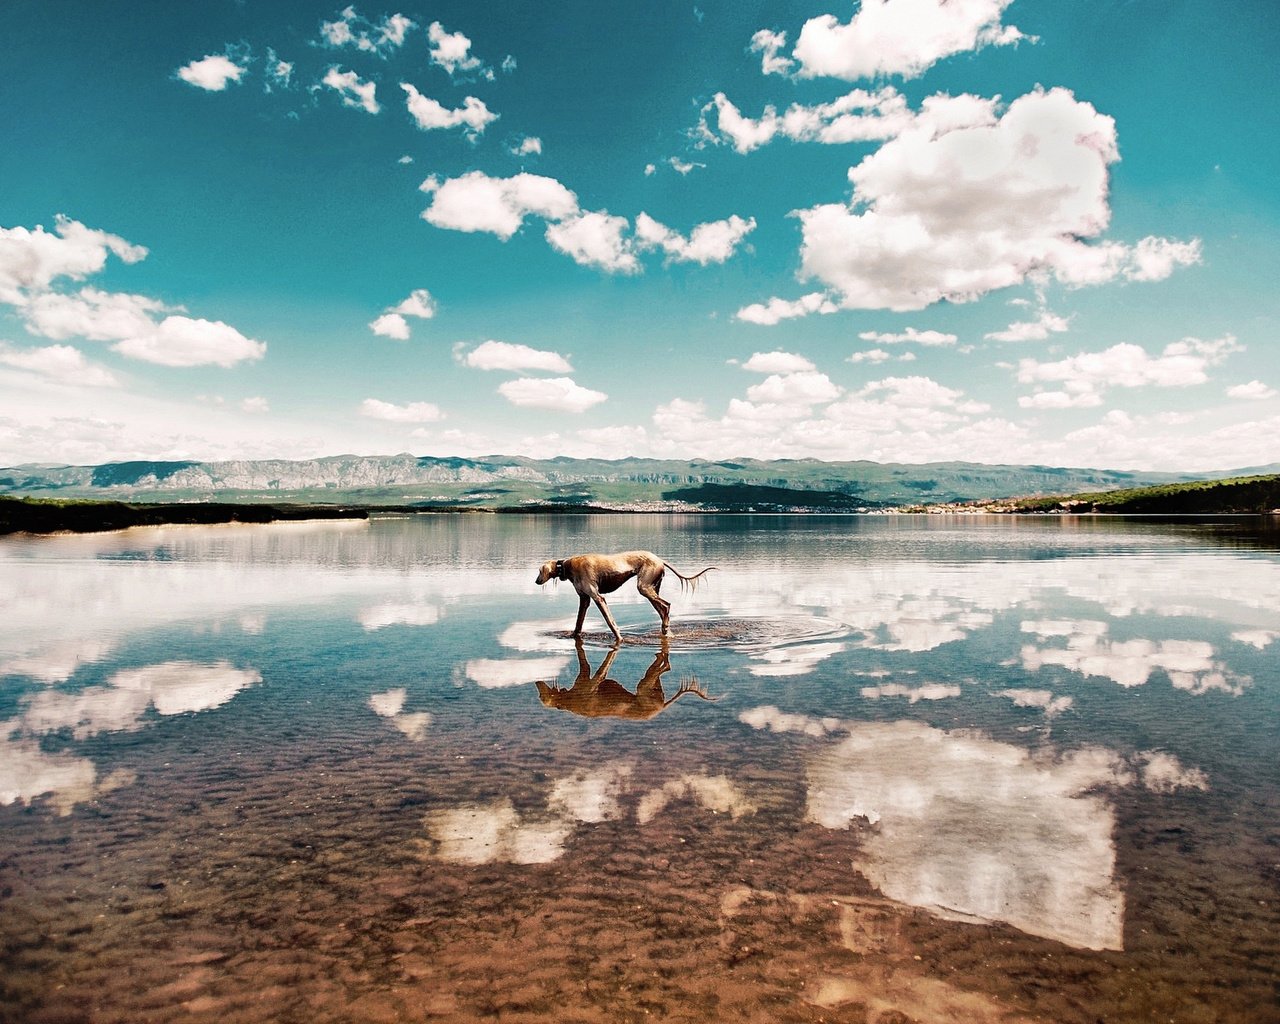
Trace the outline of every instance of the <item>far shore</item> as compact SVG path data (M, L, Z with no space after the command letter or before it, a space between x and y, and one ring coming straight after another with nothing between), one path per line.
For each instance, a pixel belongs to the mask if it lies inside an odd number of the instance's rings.
M781 507L630 508L542 503L501 507L343 504L338 505L213 502L138 503L117 501L65 500L0 496L0 535L22 534L43 536L114 532L143 527L240 525L350 521L430 515L608 515L741 515L967 517L983 516L1050 517L1127 517L1189 520L1227 517L1273 519L1280 510L1245 511L1238 508L1137 511L1064 502L1055 505L1030 500L933 506L906 506L895 508L833 510L829 508Z

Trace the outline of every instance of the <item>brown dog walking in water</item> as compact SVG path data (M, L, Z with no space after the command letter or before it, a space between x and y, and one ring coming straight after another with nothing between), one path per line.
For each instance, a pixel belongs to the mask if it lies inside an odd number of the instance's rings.
M630 579L635 578L639 593L649 600L661 619L663 636L669 632L670 603L660 597L659 591L665 572L669 570L680 579L682 585L695 585L699 578L716 567L709 567L692 576L686 576L649 551L631 551L612 555L584 554L545 562L537 573L536 582L540 586L551 580L565 580L572 583L579 596L580 603L573 638L580 639L588 604L594 601L614 635L616 643L621 643L621 633L602 595L614 592Z

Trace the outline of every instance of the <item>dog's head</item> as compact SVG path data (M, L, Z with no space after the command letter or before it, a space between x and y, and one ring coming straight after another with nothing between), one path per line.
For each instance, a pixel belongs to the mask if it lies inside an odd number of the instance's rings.
M536 584L541 586L551 579L558 578L558 571L559 561L552 559L542 564L536 578Z

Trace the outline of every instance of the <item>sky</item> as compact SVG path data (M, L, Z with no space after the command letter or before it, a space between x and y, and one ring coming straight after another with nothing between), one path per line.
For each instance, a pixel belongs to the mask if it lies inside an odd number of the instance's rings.
M392 4L211 0L198 4L8 0L0 59L0 464L285 458L356 454L966 461L1149 470L1224 470L1280 463L1280 89L1280 8L1271 0L1214 5L1178 0L811 0Z

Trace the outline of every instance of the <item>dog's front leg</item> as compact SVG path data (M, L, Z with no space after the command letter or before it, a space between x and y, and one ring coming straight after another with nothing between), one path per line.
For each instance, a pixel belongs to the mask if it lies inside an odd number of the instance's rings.
M572 637L575 639L581 639L586 614L590 603L590 598L586 595L580 595L580 603L576 623Z
M615 645L621 644L622 640L622 636L606 602L603 597L597 593L592 597L611 630L615 638Z

